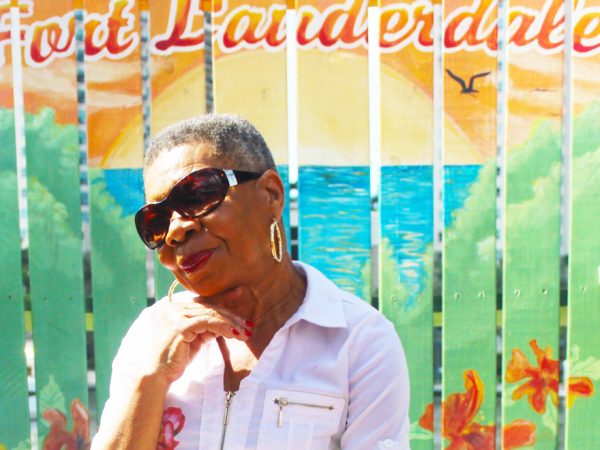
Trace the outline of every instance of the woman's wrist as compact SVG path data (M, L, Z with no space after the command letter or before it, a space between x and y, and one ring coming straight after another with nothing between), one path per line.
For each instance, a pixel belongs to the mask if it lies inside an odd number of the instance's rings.
M164 393L165 397L171 384L171 382L165 374L161 372L155 372L157 373L147 374L141 375L135 382L135 386L132 386L135 391L146 394L150 394L155 395L160 393Z

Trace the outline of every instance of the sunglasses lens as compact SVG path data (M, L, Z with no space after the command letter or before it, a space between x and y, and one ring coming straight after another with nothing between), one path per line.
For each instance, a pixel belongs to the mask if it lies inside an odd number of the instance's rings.
M190 175L182 180L174 187L170 197L170 202L173 208L183 215L190 217L198 217L208 213L218 206L223 200L227 192L227 185L222 178L222 172L208 169L207 170L190 174Z
M162 243L167 233L170 221L170 211L162 205L154 207L154 205L149 205L137 213L135 219L137 229L141 238L148 247L152 249L158 248Z
M167 198L161 202L147 205L138 211L135 217L136 227L141 238L150 249L156 249L162 245L169 229L171 217L173 210L177 211L180 215L189 218L195 218L207 214L220 205L226 196L229 184L225 174L221 169L208 168L194 172L185 177L174 186Z

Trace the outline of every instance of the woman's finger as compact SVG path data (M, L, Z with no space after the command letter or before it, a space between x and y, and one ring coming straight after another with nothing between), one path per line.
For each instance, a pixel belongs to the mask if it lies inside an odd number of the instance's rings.
M237 326L227 319L214 315L205 314L203 315L185 318L182 322L181 332L184 336L185 342L192 342L194 339L194 335L201 335L205 333L211 333L215 335L229 338L233 338L245 341L253 334L245 328Z
M196 303L190 303L192 302L186 304L177 306L182 314L187 318L206 316L204 315L212 316L218 319L223 319L230 322L233 327L245 335L244 331L251 331L252 323L234 314L227 310L216 307L209 307Z

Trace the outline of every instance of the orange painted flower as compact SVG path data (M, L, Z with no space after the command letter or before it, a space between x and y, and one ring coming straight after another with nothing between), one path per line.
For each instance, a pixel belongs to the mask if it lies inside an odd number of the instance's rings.
M524 420L516 420L503 427L503 434L502 439L503 445L502 449L509 450L525 446L530 446L535 444L536 440L535 431L536 433L536 426L531 422Z
M552 354L552 350L549 346L544 352L538 345L536 339L531 339L530 345L535 355L537 362L537 366L531 365L526 355L519 349L514 349L512 353L512 357L508 365L505 378L508 383L513 383L529 379L515 390L512 396L513 400L517 400L527 395L529 403L536 412L540 413L544 413L546 408L546 399L549 394L553 404L558 405L559 371L559 361L551 358Z
M451 393L442 404L442 436L450 440L447 450L495 450L495 425L485 425L475 422L475 418L478 413L484 398L484 386L476 371L469 370L464 373L466 393ZM511 423L502 430L505 444L504 448L509 450L535 443L535 425L529 421L519 420ZM419 421L419 425L423 428L433 432L433 418L434 408L433 404L428 404L423 414Z
M568 384L567 406L570 408L575 400L577 396L585 397L589 397L593 395L594 391L594 386L590 378L586 377L569 377Z
M88 450L90 447L89 424L89 414L84 404L78 399L74 399L71 403L72 431L67 431L67 417L60 411L53 408L46 409L42 414L43 419L47 421L50 426L50 430L44 441L43 450Z
M552 354L551 348L543 350L538 346L537 341L534 339L530 341L530 345L536 357L537 366L532 366L524 353L519 349L514 349L506 371L506 382L513 383L530 378L515 390L512 396L513 400L517 400L526 395L533 409L539 413L544 413L546 408L546 399L549 394L554 405L558 406L559 370L559 361L551 358ZM572 406L576 396L588 397L593 395L594 389L592 381L587 377L570 377L568 381L568 407Z

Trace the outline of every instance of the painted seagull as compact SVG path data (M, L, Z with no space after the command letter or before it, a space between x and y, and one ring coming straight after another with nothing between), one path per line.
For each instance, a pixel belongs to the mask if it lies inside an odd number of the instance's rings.
M450 77L460 84L461 88L461 94L472 93L477 93L478 91L474 89L474 83L475 79L489 75L491 73L490 71L476 74L470 77L468 87L463 79L456 75L447 68L446 71Z

